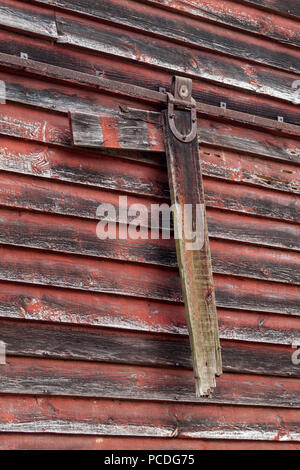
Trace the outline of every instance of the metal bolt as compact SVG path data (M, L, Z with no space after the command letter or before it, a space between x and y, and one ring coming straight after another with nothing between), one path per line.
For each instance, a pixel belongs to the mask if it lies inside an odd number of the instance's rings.
M284 120L283 116L278 116L277 118L278 122L284 122Z
M189 90L187 86L186 85L182 85L180 88L179 93L182 98L187 98L189 94Z
M24 59L28 59L28 54L24 52L21 52L20 55L20 57Z
M220 102L220 107L226 109L227 105L226 102Z

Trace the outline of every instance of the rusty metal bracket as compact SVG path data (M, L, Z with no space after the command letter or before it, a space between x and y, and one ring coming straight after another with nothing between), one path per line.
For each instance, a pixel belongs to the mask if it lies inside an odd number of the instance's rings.
M175 76L172 81L171 88L171 92L167 92L168 102L168 117L169 125L171 130L174 135L179 141L187 143L193 141L197 134L197 115L196 102L192 96L192 80L184 77ZM175 119L175 107L181 109L190 110L190 114L191 128L189 133L185 134L179 131L176 126Z

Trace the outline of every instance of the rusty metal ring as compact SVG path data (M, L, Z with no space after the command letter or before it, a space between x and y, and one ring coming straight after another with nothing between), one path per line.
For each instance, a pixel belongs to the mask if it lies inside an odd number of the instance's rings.
M175 137L180 141L186 143L193 141L197 134L197 123L196 104L195 100L191 97L191 102L190 100L189 106L191 122L191 129L188 134L184 134L177 129L175 122L175 107L176 101L171 93L167 93L168 99L168 119L170 128Z

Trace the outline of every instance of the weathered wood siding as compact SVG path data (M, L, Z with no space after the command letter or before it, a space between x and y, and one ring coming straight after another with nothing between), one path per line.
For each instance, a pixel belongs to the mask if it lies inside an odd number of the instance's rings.
M183 74L193 79L194 97L200 102L217 106L226 101L227 108L299 125L299 96L295 83L300 77L298 2L274 0L204 0L128 0L40 0L32 1L0 0L0 298L0 340L6 342L7 364L0 366L0 448L143 449L300 449L300 365L291 363L292 343L300 340L300 199L300 137L294 125L287 131L278 131L202 115L197 119L224 369L212 398L195 399L191 361L174 240L99 240L96 236L96 209L101 202L117 205L119 195L127 195L129 203L169 202L169 192L163 141L157 106L144 100L102 91L96 84L99 76L150 88L169 87L172 74ZM107 150L74 148L67 113L74 111L100 114ZM128 129L128 107L150 111L132 116L132 129Z

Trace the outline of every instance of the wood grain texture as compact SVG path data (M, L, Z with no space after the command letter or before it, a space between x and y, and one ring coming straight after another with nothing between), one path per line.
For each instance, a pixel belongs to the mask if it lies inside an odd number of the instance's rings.
M72 141L73 145L87 147L100 147L103 143L102 128L101 130L99 119L97 115L93 115L85 113L70 113L70 118L72 137Z
M7 341L7 364L0 367L0 448L145 449L299 449L299 365L291 363L292 343L300 342L299 298L299 114L296 104L298 93L292 89L298 58L298 28L295 3L272 0L200 0L87 1L51 0L30 1L2 0L0 10L0 80L5 83L6 104L0 107L0 341ZM170 201L161 126L157 117L166 97L157 87L169 89L170 75L176 70L193 78L194 97L198 102L198 119L202 167L224 369L212 398L195 399L190 346L173 240L100 242L95 236L96 208L102 201L117 205L119 194L128 196L129 202L158 203ZM73 146L67 112L101 115L100 126L106 137L105 146L90 149ZM281 132L277 116L285 119ZM227 112L220 108L220 102L226 102Z
M298 27L295 19L279 16L280 11L272 12L262 12L253 5L245 5L246 2L238 3L227 0L217 3L213 0L207 0L204 2L200 0L143 0L160 7L166 8L179 14L185 14L197 19L205 19L220 24L230 26L234 31L237 27L240 30L271 38L284 43L299 46ZM288 11L292 12L292 8L290 4ZM295 8L294 2L292 7Z
M90 57L80 50L59 49L57 52L54 47L42 41L29 41L26 37L7 32L3 34L0 30L0 62L3 67L30 74L30 76L51 78L66 83L76 84L82 87L96 88L103 91L112 92L120 96L135 96L137 100L145 102L161 100L164 95L156 91L159 86L169 87L169 76L166 72L158 70L153 74L151 69L145 67L141 68L136 64L128 62L124 68L120 63L112 61L104 55L94 55ZM249 123L254 122L246 118L245 113L255 114L258 120L269 118L268 125L298 135L299 131L293 124L299 124L299 116L292 104L284 103L279 101L275 102L271 99L246 93L241 90L226 88L227 117L232 113L236 116L235 120L243 120ZM195 79L195 98L209 106L213 105L210 112L212 116L224 114L224 111L220 112L220 103L224 98L224 91L219 86L207 81L199 82ZM25 60L17 56L25 49L30 51L30 58ZM289 92L294 103L297 96L294 89L291 94L293 80L289 80ZM124 82L130 83L134 93L128 95L128 87L124 87ZM277 123L278 114L284 118L284 123ZM45 54L47 58L47 67L43 66ZM141 88L147 88L147 98L144 92Z
M212 276L211 257L205 209L203 186L199 155L197 136L189 143L181 142L175 137L170 127L169 110L163 112L164 133L171 200L172 205L177 208L173 214L175 232L179 237L176 241L176 249L190 340L194 373L196 385L196 396L210 395L216 385L215 376L220 376L222 372L222 362L218 331L218 326L213 279ZM189 132L191 124L191 113L187 111L176 112L176 128L184 134ZM189 220L184 211L187 205L191 206L193 212ZM197 236L193 235L192 241L190 235L197 230ZM198 227L199 219L198 209L200 209L200 227ZM186 224L190 224L187 231Z
M97 236L97 221L78 220L75 218L24 212L13 211L0 209L0 242L7 245L18 246L50 251L102 258L174 268L178 268L173 236L168 239L153 240L148 229L142 229L137 239L133 240L128 236L124 239L114 239L100 240ZM226 274L293 284L300 284L299 272L300 254L235 243L223 240L211 239L212 265L214 273ZM110 227L109 232L112 238L115 229ZM121 231L119 226L117 234Z
M131 365L150 366L192 370L192 360L188 337L145 333L119 330L118 335L114 329L85 327L87 326L60 325L23 321L9 321L1 319L1 338L6 344L7 360L11 356L57 359L68 361L81 361L114 363ZM223 372L285 377L299 377L299 365L291 363L291 355L294 351L290 346L222 340Z
M114 172L112 168L104 179L101 171L97 170L99 177L88 168L85 172L77 171L75 164L75 153L69 154L67 169L65 153L63 153L64 162L57 163L54 171L50 170L52 158L57 159L56 155L60 155L62 151L52 148L36 153L36 147L30 152L28 160L21 157L22 149L26 148L24 143L15 142L10 143L10 150L5 146L1 151L2 158L0 164L3 169L20 173L31 174L48 178L53 174L53 178L110 189L117 189L127 192L145 195L152 195L156 197L168 197L168 187L166 181L166 174L157 174L156 181L147 183L144 178L132 178L135 173L132 166L130 179L123 174L114 178ZM206 202L208 206L223 209L285 220L298 222L297 198L267 190L262 192L250 186L237 186L231 183L229 184L217 183L218 191L216 191L216 181L205 179L206 191ZM59 119L48 121L38 123L34 118L28 121L20 120L19 114L9 112L2 115L4 120L0 124L0 132L24 138L34 139L34 141L43 142L45 134L47 140L57 143L61 140L65 142L67 137L64 135L67 131L63 123L58 127ZM265 181L267 188L272 186L268 184L270 176L265 176L261 169L256 178ZM217 151L212 156L216 160L220 160L221 153ZM229 180L239 179L239 173L234 172L235 177ZM140 160L139 156L132 156L133 161ZM101 167L102 160L92 166ZM283 174L291 174L288 166ZM203 171L208 175L211 165ZM298 171L296 167L293 173L297 179ZM211 152L202 152L208 154L206 158L210 159ZM247 174L245 171L245 178L249 183ZM144 162L145 158L141 156L141 162ZM18 147L21 152L15 152ZM217 195L221 193L222 199ZM85 212L85 216L91 217ZM26 184L24 179L22 185ZM90 153L90 158L94 157ZM232 165L234 171L234 161ZM214 171L218 174L218 169Z
M297 73L267 67L262 64L243 64L238 58L216 55L209 51L194 49L172 43L172 49L168 40L155 38L149 43L149 39L140 33L132 32L127 32L114 26L102 25L72 20L66 17L60 17L57 21L58 34L57 45L65 44L58 65L73 69L75 65L68 67L68 61L74 62L74 57L64 61L63 55L68 52L69 47L77 47L87 49L92 56L95 52L117 58L121 61L133 61L137 65L165 70L170 73L185 74L194 79L203 79L216 85L229 87L244 92L280 100L289 104L295 103L295 96L291 88L292 84L297 78ZM36 58L31 53L29 59L43 60L40 49ZM10 49L6 44L2 44L1 52L7 53ZM16 39L20 41L21 37L17 35ZM29 61L26 66L30 67ZM52 53L55 51L52 46Z
M130 298L130 303L125 296L96 293L92 295L88 292L69 289L58 289L54 287L6 282L0 281L0 314L1 318L47 322L63 324L85 325L157 333L186 336L187 334L184 306L179 304L166 303L149 299ZM221 338L230 340L283 345L289 345L300 341L300 323L297 316L282 315L243 310L238 310L239 306L236 310L218 307L219 333Z
M300 9L298 4L292 0L288 0L284 2L284 3L279 0L242 0L244 4L245 3L248 4L252 4L256 6L261 7L268 10L272 10L276 12L282 13L297 17L300 17Z
M0 266L0 279L5 280L60 287L106 293L145 298L170 302L183 302L179 276L177 270L166 269L160 266L142 265L138 267L134 264L87 257L81 257L78 264L76 256L25 249L15 247L1 246L0 251L1 255ZM221 307L270 312L285 314L298 315L299 287L284 283L274 282L257 279L244 278L215 274L214 279L216 290L217 305Z
M41 212L52 213L95 219L97 207L102 203L107 202L117 207L119 203L119 195L104 189L100 190L87 185L83 186L39 178L35 179L34 186L31 178L25 175L13 173L11 175L5 172L0 174L2 189L0 193L1 204L8 207L33 210ZM236 213L261 216L288 222L299 223L299 199L296 195L258 188L247 185L238 185L234 183L222 181L204 177L205 201L207 206L216 209L224 210ZM140 198L131 193L128 197L128 205L135 203L143 203L150 213L151 203L156 203L155 199L147 198ZM296 228L293 233L298 233ZM26 197L23 196L26 190ZM277 229L280 231L280 224Z
M53 9L49 12L44 9L26 3L12 0L2 0L0 7L0 25L8 28L20 30L34 35L35 36L42 36L53 40L53 39L57 38L57 31L55 19L55 15Z
M166 169L143 164L140 160L138 154L132 161L102 154L100 158L88 152L77 152L9 138L2 137L0 145L0 169L6 171L30 175L37 177L96 187L108 190L117 190L127 194L135 194L141 196L148 196L165 200L169 199L169 192ZM208 207L208 226L210 235L219 238L239 241L294 250L300 250L300 242L299 229L297 225L282 221L262 218L244 214L221 211ZM200 148L203 174L208 175L212 166L216 175L224 174L233 181L240 181L244 174L245 181L249 182L250 176L248 170L249 161L243 162L242 174L236 172L234 167L237 163L239 157L210 149ZM266 187L272 187L274 176L291 178L296 190L297 166L291 170L287 167L275 166L274 162L264 166L261 162L256 160L255 166L251 171L259 171L256 176L260 180L265 181ZM231 168L226 171L230 163ZM278 180L273 184L277 186Z
M1 155L0 168L9 171L93 186L151 196L158 198L169 198L169 193L166 170L165 155L147 151L143 152L123 152L112 155L109 150L101 154L81 149L79 157L77 150L71 149L70 143L60 139L60 133L67 133L67 129L60 131L57 122L48 119L36 121L36 116L32 113L32 119L25 120L21 113L16 113L6 104L6 113L1 113L2 124L0 128L1 139L0 148ZM206 146L201 142L200 149L203 175L240 183L244 183L282 191L296 193L300 193L300 173L297 165L266 160L262 157L256 157L233 151ZM43 137L38 133L29 133L26 127L34 123L48 130ZM61 144L65 148L58 148ZM79 172L77 166L81 165ZM57 140L54 139L58 132Z
M198 120L198 127L199 137L202 145L207 145L226 150L233 149L242 154L249 155L253 158L259 156L280 161L284 164L289 163L299 163L299 141L291 138L271 134L202 118ZM164 152L164 147L159 113L136 110L122 112L103 106L99 106L95 102L94 111L100 113L100 129L96 129L100 134L99 147L119 149L134 149L151 152ZM7 104L1 112L1 134L65 146L71 146L71 135L68 120L62 115L52 115L44 111L35 109L30 110L30 114L21 108ZM52 93L47 90L35 91L31 89L23 90L17 84L14 88L7 86L7 99L21 103L59 111L70 109L76 106L76 101L69 100L69 95L58 92L57 98L49 105L49 100ZM35 93L35 101L24 97L30 93ZM80 104L80 99L78 106L85 106L86 111L88 108L88 102ZM90 128L91 137L95 128ZM150 163L152 156L147 156ZM101 139L105 141L100 145Z
M56 84L56 91L49 89L42 83L31 78L32 87L28 88L28 82L14 76L13 84L10 76L6 74L1 74L4 80L6 79L7 97L12 101L18 101L32 106L54 110L65 113L70 109L78 111L85 110L89 112L98 112L106 116L116 115L119 110L120 102L117 97L108 99L104 94L99 100L99 95L84 91L76 90L76 99L67 87ZM96 89L122 96L122 110L130 103L130 98L135 97L135 102L131 101L131 107L137 107L137 100L160 103L166 103L166 94L154 91L147 85L147 88L130 84L132 80L127 76L130 87L122 82L111 80L90 74L83 73L60 67L49 65L46 70L43 63L17 57L6 54L0 54L0 61L3 66L23 71L27 70L30 74L50 78L56 78L68 84L75 84ZM221 109L218 101L216 106L207 105L207 97L199 95L198 83L195 81L195 98L199 97L197 108L198 114L204 116L233 123L237 123L256 128L260 127L271 131L278 132L282 135L289 134L299 138L299 126L277 121L278 112L285 117L288 110L281 107L280 103L276 104L276 113L272 120L257 116L257 109L253 111L254 116L233 109ZM258 98L256 102L262 116L264 107ZM251 110L251 99L247 104L247 113ZM201 86L202 91L206 88L205 81ZM273 105L269 102L268 107L270 112ZM212 89L208 92L212 100ZM111 107L115 107L115 111L111 113ZM165 76L162 76L163 84L165 83ZM219 99L224 99L224 95L220 95ZM229 95L226 99L232 99ZM47 53L51 54L51 49Z
M81 47L102 53L106 53L124 60L131 60L143 65L161 69L167 69L170 73L185 74L192 78L202 78L227 86L233 86L254 93L263 94L292 103L295 99L289 86L284 84L284 77L288 85L297 78L297 74L294 70L294 66L290 65L291 71L287 72L275 69L268 69L262 64L243 65L239 59L214 54L210 51L194 49L172 43L172 48L167 40L156 38L151 40L143 35L134 31L127 32L111 25L101 25L87 20L83 23L73 19L66 15L57 17L58 38L57 43Z
M9 357L6 366L0 366L0 393L3 394L87 397L151 401L165 402L240 405L273 406L291 408L299 408L298 380L294 378L285 378L225 373L218 381L216 389L211 397L195 398L194 387L194 380L192 372L182 369L169 369L113 364L81 362L44 359L21 358Z
M139 31L146 35L157 37L162 37L175 42L179 42L191 47L204 48L237 57L244 57L253 61L284 69L295 70L300 57L294 49L288 49L279 43L276 44L276 48L271 48L268 40L254 36L250 37L243 31L232 31L216 23L212 25L199 18L197 22L192 18L184 17L174 14L176 10L171 12L164 9L153 8L151 4L141 4L129 0L125 4L119 0L95 2L86 2L77 0L76 3L66 0L41 0L38 4L58 7L72 13L80 13L89 18L122 26L134 31ZM60 22L60 12L56 12L56 19Z
M299 411L294 409L286 410L274 408L264 409L263 414L261 408L239 407L221 407L222 413L222 419L220 419L220 406L208 405L204 407L191 404L162 403L162 404L112 400L90 399L79 399L68 397L26 397L5 396L0 398L0 428L1 432L43 433L46 429L48 433L61 434L70 434L143 437L170 438L177 429L178 437L194 439L204 439L278 441L298 442L300 438L298 429Z
M125 113L113 116L99 116L101 130L95 123L95 117L75 112L71 113L70 126L74 120L75 131L81 133L85 131L86 135L85 146L111 148L156 151L164 151L164 144L161 133L161 122L159 113L127 109ZM300 163L300 152L298 142L294 140L266 134L259 131L231 125L201 118L198 122L198 135L201 143L252 154L291 162ZM79 128L77 123L82 121L83 129ZM73 140L76 140L76 135Z

